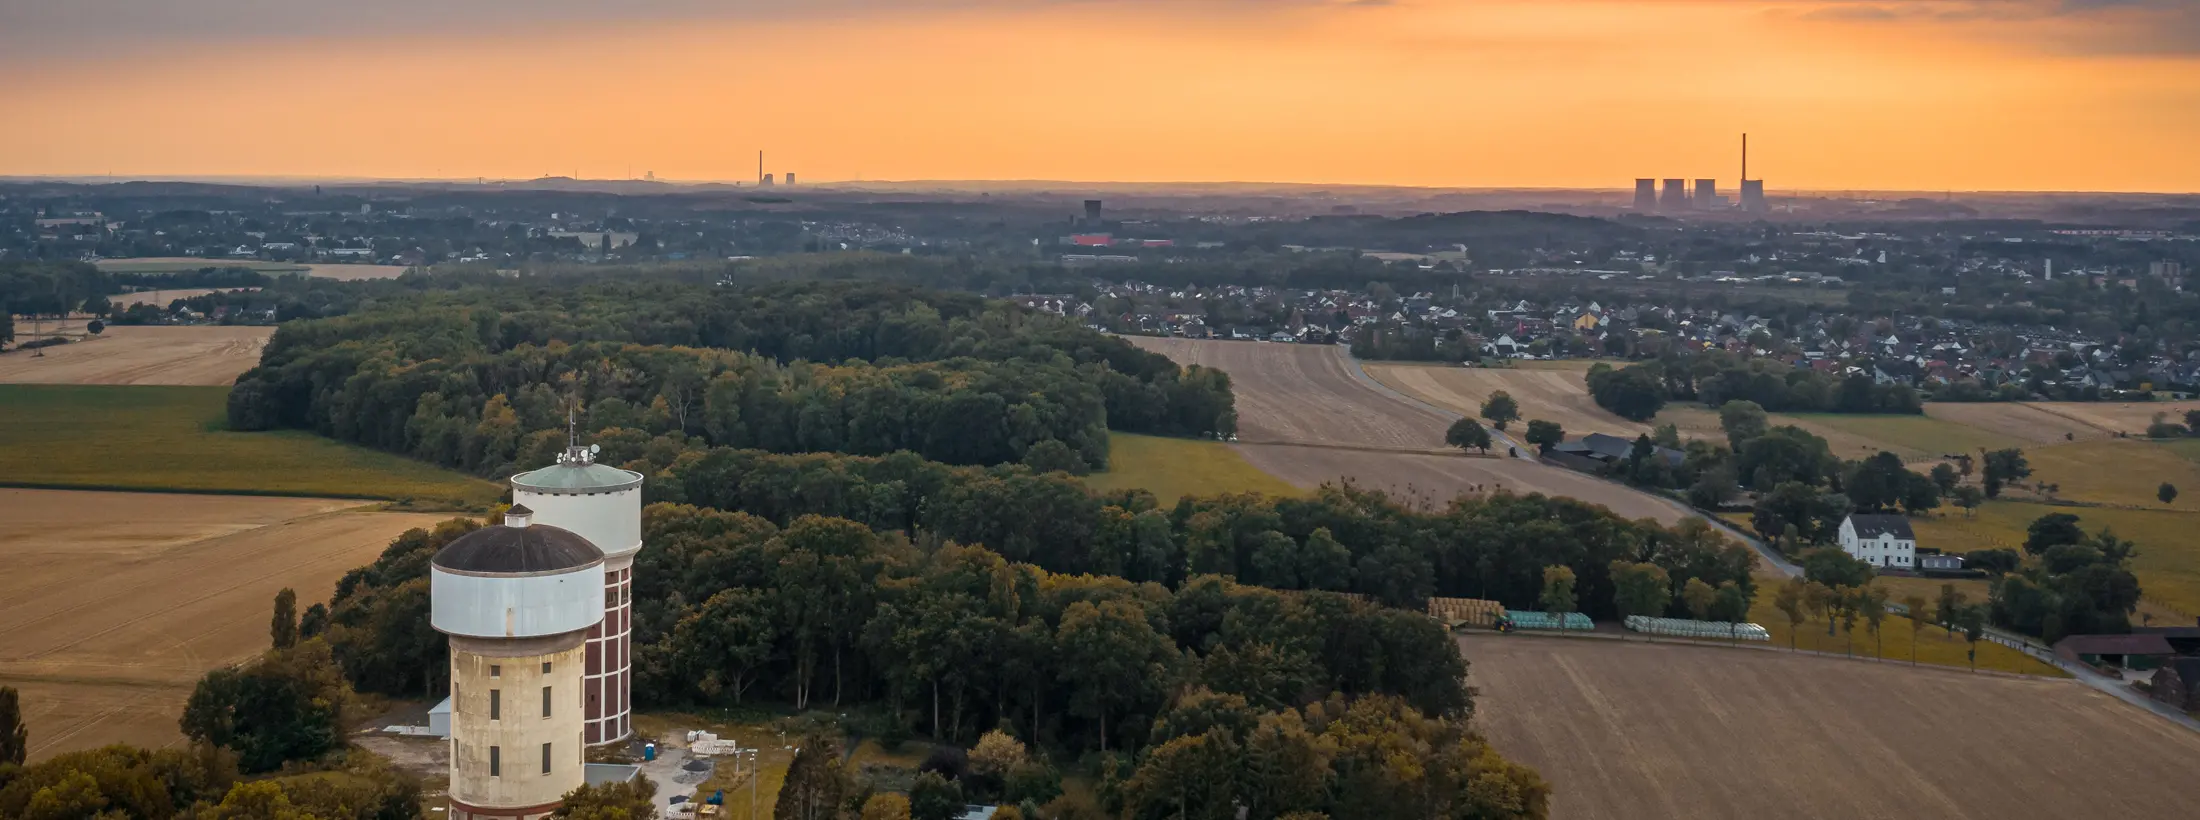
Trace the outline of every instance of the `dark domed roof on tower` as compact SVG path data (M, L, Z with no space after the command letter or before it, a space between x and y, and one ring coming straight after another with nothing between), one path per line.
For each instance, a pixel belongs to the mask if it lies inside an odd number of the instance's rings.
M532 511L524 506L514 506L507 512L504 524L485 527L460 537L442 548L432 559L433 566L462 573L524 575L554 573L586 567L604 561L604 553L584 537L565 529L531 523Z

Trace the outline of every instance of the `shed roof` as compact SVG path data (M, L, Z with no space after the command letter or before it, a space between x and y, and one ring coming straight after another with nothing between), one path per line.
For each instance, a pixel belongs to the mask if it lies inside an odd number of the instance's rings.
M2102 655L2173 655L2173 651L2165 639L2158 635L2122 634L2071 635L2055 643L2057 653L2066 652L2073 654Z

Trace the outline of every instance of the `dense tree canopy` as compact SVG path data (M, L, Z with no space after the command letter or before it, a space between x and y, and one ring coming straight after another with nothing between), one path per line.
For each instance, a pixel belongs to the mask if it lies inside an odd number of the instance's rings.
M1187 368L1061 319L971 297L878 286L784 285L716 289L656 283L568 288L508 286L414 293L349 316L286 324L231 395L230 421L238 429L300 428L485 474L506 472L558 439L574 404L592 433L616 430L640 446L679 450L718 445L782 452L835 452L880 455L906 450L949 464L1020 462L1035 445L1055 440L1093 467L1105 465L1107 429L1179 435L1228 434L1236 428L1228 377L1216 370Z

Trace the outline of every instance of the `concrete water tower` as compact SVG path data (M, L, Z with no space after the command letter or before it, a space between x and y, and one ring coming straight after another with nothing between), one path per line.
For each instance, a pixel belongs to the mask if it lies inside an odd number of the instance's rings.
M454 820L536 820L553 813L566 793L586 783L582 691L586 637L603 620L604 554L586 539L565 529L534 523L527 507L515 505L502 525L482 528L450 542L431 561L431 623L449 637L452 699L449 780L450 817Z
M634 557L641 549L642 474L594 462L599 448L581 446L573 442L554 465L511 477L514 503L532 509L535 523L565 529L584 537L606 556L602 597L603 619L588 635L585 678L586 744L593 746L619 741L631 736L631 605Z

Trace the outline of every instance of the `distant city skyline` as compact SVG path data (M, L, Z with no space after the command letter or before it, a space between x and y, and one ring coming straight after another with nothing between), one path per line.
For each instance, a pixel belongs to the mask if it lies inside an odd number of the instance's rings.
M35 125L0 131L0 175L237 176L532 179L546 173L619 180L644 167L663 180L756 180L753 152L767 146L774 174L797 168L806 185L835 180L1105 180L1134 183L1223 181L1464 187L1622 188L1637 177L1715 179L1738 199L1734 136L1752 133L1752 175L1778 191L2200 191L2200 4L2157 0L2075 3L2058 0L1394 0L1388 3L1216 0L1026 3L950 0L715 3L640 0L611 20L573 0L486 0L477 8L399 0L375 8L318 0L266 4L210 0L183 12L151 0L87 0L0 8L0 76L0 106Z

